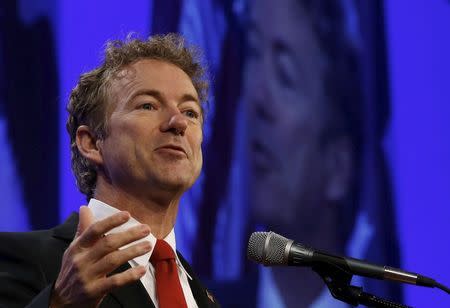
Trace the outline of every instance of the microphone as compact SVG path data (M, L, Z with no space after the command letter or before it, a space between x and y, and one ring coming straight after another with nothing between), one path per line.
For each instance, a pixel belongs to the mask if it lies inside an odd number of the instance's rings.
M248 259L267 266L302 266L317 267L323 264L332 265L352 274L362 276L378 279L396 281L420 286L433 287L438 287L450 294L450 289L425 276L395 268L384 266L380 266L352 258L339 256L310 248L286 238L273 232L254 232L249 239L247 253Z

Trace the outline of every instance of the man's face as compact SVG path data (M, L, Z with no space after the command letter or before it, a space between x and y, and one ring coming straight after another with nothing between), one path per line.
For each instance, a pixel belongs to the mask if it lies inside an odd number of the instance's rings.
M253 2L251 9L250 26L248 35L249 51L245 77L246 87L245 99L247 103L249 119L248 123L251 171L251 186L252 212L257 221L282 232L291 232L300 217L303 224L314 221L313 217L322 209L317 206L323 202L325 175L321 162L322 150L320 139L324 124L323 71L323 58L313 31L306 14L296 0L264 0Z
M198 95L188 75L175 65L162 61L146 59L135 62L123 69L112 83L110 97L112 112L108 122L108 135L100 144L104 172L113 186L136 192L155 188L165 190L184 191L192 185L199 175L202 164L202 154L201 150L202 136L202 112L199 102Z

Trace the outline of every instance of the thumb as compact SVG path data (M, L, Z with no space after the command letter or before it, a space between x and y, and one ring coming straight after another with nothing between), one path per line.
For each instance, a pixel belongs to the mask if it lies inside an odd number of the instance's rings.
M79 221L75 238L79 237L94 221L94 217L92 212L90 208L86 206L81 206L79 210Z

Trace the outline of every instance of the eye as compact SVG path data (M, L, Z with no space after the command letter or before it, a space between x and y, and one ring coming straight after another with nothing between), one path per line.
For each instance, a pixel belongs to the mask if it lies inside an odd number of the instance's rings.
M194 110L187 110L183 112L185 113L184 114L188 117L194 119L198 119L199 117L199 113Z
M140 108L140 109L149 110L154 110L155 108L152 104L148 103L145 103L141 105Z
M293 68L295 68L295 62L293 59L292 55L284 44L280 43L276 43L274 47L275 50L274 55L274 60L276 72L277 80L282 87L289 88L294 88L294 78L295 74Z

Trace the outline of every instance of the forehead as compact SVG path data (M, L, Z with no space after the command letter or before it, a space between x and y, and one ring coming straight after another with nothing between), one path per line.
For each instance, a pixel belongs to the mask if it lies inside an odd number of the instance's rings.
M189 94L197 98L199 97L190 77L179 67L171 63L165 61L152 59L142 59L124 67L117 73L111 84L111 89L114 94L121 95L128 95L135 91L145 89L150 90L156 90L169 96Z
M283 80L282 75L289 75L293 81L292 86L297 95L294 99L299 101L299 97L307 97L306 102L322 102L324 69L327 64L327 60L323 53L309 12L305 8L300 0L253 0L250 7L249 29L247 38L250 46L258 51L258 55L253 58L249 68L264 70L266 77L266 81L274 85ZM277 94L280 95L285 92L279 86Z
M311 36L312 29L308 15L300 0L252 0L250 10L250 32L257 35L267 40L277 40L282 41L293 46L306 45L305 39Z

